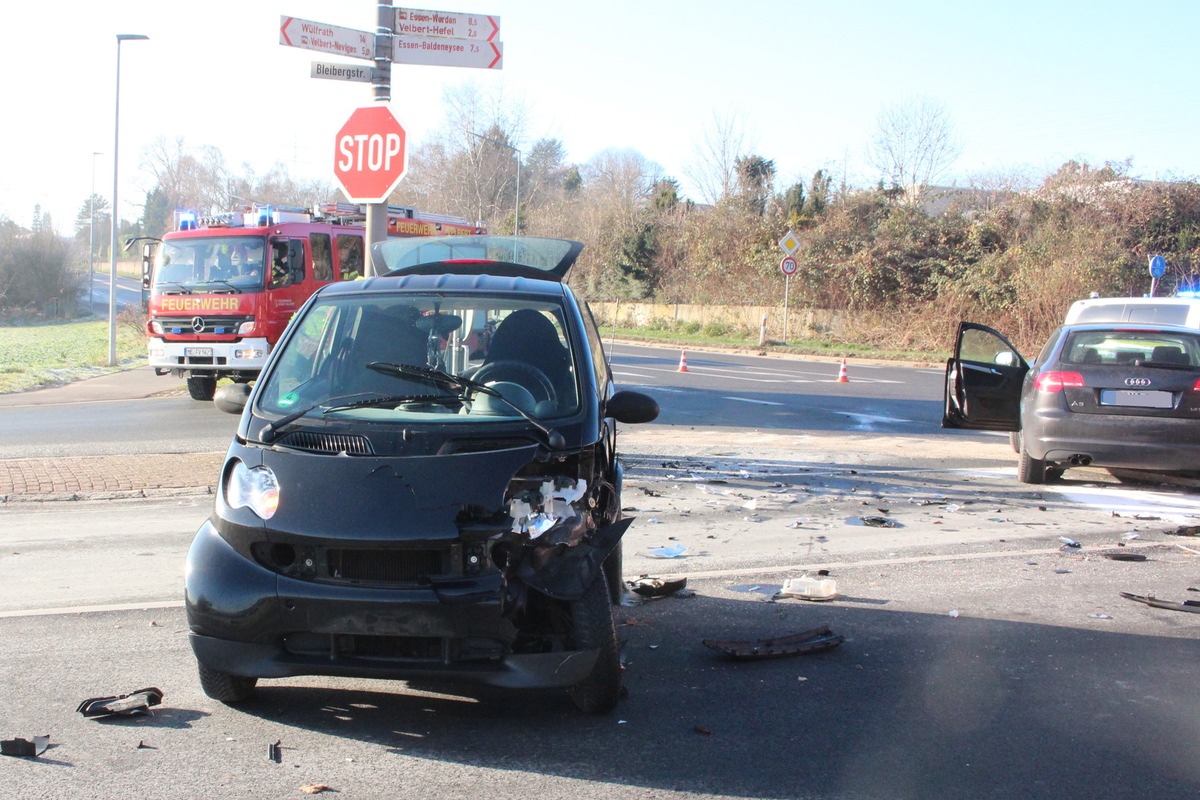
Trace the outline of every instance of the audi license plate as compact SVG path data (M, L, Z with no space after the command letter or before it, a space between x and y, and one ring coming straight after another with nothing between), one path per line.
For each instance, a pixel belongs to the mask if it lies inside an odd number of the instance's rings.
M209 347L185 347L185 357L213 357L213 348Z
M1131 407L1168 409L1173 407L1173 393L1164 391L1101 390L1100 405Z

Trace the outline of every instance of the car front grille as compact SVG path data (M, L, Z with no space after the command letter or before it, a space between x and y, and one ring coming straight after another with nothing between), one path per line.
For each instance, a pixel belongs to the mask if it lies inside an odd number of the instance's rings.
M366 437L359 435L331 434L306 431L295 431L281 438L279 444L291 448L310 452L333 455L343 453L354 456L370 456L375 454L370 441Z
M331 579L387 585L413 585L423 578L449 573L449 552L445 550L359 549L330 548L327 552L327 573Z
M198 316L176 317L158 317L157 320L161 325L165 334L170 335L230 335L235 335L238 329L243 323L253 320L253 316Z

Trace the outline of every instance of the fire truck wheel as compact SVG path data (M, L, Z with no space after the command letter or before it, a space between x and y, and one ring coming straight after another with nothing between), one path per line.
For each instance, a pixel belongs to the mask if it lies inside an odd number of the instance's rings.
M202 401L211 401L215 394L217 379L213 376L200 376L192 375L187 378L187 385L190 397L195 400Z

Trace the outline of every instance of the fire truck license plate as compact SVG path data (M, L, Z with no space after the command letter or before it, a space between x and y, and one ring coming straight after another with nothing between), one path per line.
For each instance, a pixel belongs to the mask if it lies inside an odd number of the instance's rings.
M189 347L185 349L185 357L213 357L213 348L209 347Z

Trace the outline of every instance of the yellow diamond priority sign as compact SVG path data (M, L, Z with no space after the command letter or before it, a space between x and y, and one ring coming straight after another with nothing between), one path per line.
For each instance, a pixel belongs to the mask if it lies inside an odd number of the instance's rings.
M792 231L789 230L785 236L778 243L782 250L789 256L794 255L800 246L800 243Z

